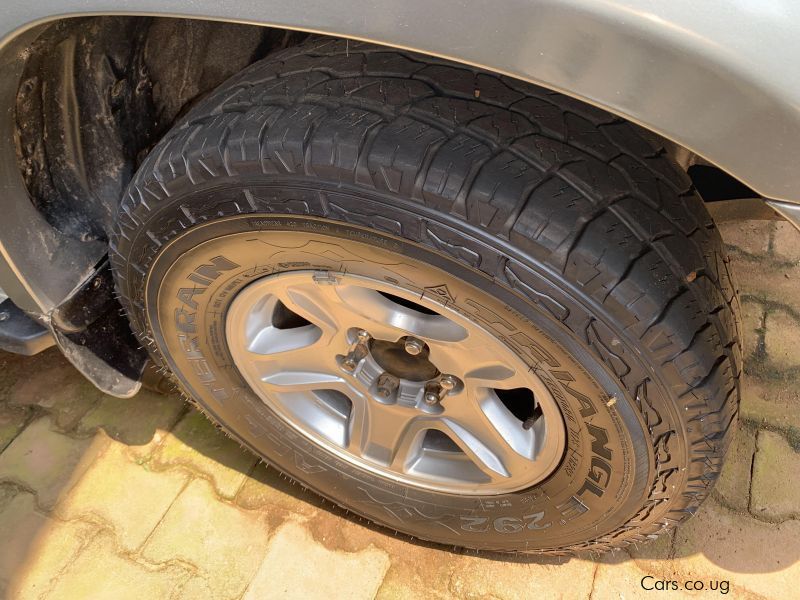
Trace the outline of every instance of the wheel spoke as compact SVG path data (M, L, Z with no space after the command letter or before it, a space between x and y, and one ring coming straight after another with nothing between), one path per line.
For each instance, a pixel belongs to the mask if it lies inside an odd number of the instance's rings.
M368 399L362 399L354 403L350 417L348 449L353 453L373 460L388 466L402 464L410 455L414 453L418 428L414 423L417 417L402 407L377 403Z
M321 337L319 329L313 325L308 325L291 329L281 329L268 325L255 332L248 346L248 350L256 354L267 355L303 350L316 343Z
M501 389L510 389L525 386L527 370L508 348L500 347L496 344L488 345L485 341L485 335L470 333L466 339L457 343L444 342L437 340L424 339L430 348L430 360L444 373L455 375L471 387L485 387Z
M534 432L523 428L521 422L513 416L488 389L480 393L470 392L461 394L462 398L455 397L449 398L442 421L452 439L473 461L483 471L493 479L500 477L507 477L529 467L534 451Z
M487 389L483 389L473 394L477 408L488 422L488 426L493 434L491 437L497 439L501 448L510 449L516 455L529 460L535 458L536 444L536 430L531 427L525 428L522 421L512 414L495 393ZM512 459L517 460L515 455Z
M262 356L254 355L251 361L252 368L262 385L268 388L273 388L277 391L304 390L314 390L322 387L349 388L346 384L334 355L328 348L323 339L307 346L292 350Z
M352 321L350 313L343 305L336 291L336 286L325 279L319 278L307 280L299 283L291 283L275 288L273 292L288 309L306 319L324 331L327 335L331 336L346 330Z
M345 447L347 442L347 424L349 416L351 401L346 394L327 386L325 389L281 391L272 395L280 403L287 414L291 414L296 421L302 423L305 427L340 447Z
M388 297L374 290L356 285L338 285L336 291L341 301L347 308L353 321L369 331L373 337L395 341L401 337L409 335L426 339L456 342L465 338L468 334L464 328L446 317L436 314L426 314L400 304Z

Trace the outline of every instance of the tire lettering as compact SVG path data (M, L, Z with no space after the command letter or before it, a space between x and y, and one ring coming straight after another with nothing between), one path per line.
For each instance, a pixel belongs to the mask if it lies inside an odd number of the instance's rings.
M592 440L591 445L591 449L593 454L590 471L582 486L577 493L578 496L583 496L585 492L590 492L597 497L601 498L610 480L612 471L611 465L607 461L612 459L612 452L606 445L609 440L608 435L606 430L591 424L587 423L587 428Z
M461 517L462 522L461 529L465 531L484 533L488 530L487 524L489 519L486 517Z
M541 530L549 528L553 522L547 522L543 524L539 524L544 518L545 514L543 511L528 515L524 515L523 518L527 523L527 529L532 530Z
M579 463L579 459L577 455L573 452L566 460L564 465L564 469L568 476L573 477L576 469Z
M196 312L187 312L187 307L194 311L198 310L198 303L194 300L194 296L204 294L208 288L194 286L190 288L180 288L176 295L182 306L174 310L175 325L178 331L178 341L181 349L199 380L216 400L223 402L228 399L229 395L225 388L216 386L217 378L209 362L200 351L199 340L195 337L188 337L197 333L196 320ZM223 271L229 271L240 266L221 255L210 259L208 264L201 264L186 278L196 284L198 283L207 285L220 276Z
M216 280L221 275L223 271L230 271L241 266L222 256L218 256L210 259L210 264L205 264L198 267L194 270L200 276L210 280Z
M612 460L612 451L608 448L606 446L609 440L608 435L606 430L591 424L587 423L587 428L592 439L591 447L592 449L592 453L608 460Z
M565 502L556 506L563 517L560 522L563 525L589 511L589 508L576 496L572 496Z
M494 528L497 532L506 534L511 533L518 533L522 531L524 527L521 519L514 517L499 517L494 520L493 524Z
M503 534L509 534L520 533L526 530L543 530L549 528L552 524L552 522L541 523L545 516L545 512L537 512L522 517L502 516L491 520L491 527L497 532ZM462 530L476 533L485 533L489 531L490 527L490 519L487 517L460 517L462 522L461 527Z
M194 295L200 295L204 293L207 288L200 288L195 287L191 288L180 288L177 293L177 297L183 304L188 306L197 311L198 306L197 302L193 298Z
M520 347L524 349L535 362L545 364L551 368L556 368L561 366L555 357L529 336L522 332L517 332L510 336Z
M611 467L607 462L597 457L593 457L591 465L591 469L588 476L596 483L604 488L608 485L611 475Z
M565 371L552 371L552 375L561 382L563 389L581 404L580 414L584 419L596 414L597 412L591 400L586 396L570 387L568 384L575 381L574 377L569 373Z
M176 308L174 312L174 318L176 327L180 332L193 334L196 333L195 318L195 313L186 312L183 308Z

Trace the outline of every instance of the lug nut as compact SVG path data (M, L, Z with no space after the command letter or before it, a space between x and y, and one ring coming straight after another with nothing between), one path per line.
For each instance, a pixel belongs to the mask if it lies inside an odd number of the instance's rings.
M390 398L392 394L396 391L399 386L400 382L398 378L390 373L384 372L378 376L376 384L376 390L378 395L385 399Z
M407 338L404 344L405 351L409 354L413 356L419 355L423 351L424 347L424 343L418 339L412 338Z
M347 353L342 359L342 368L349 372L354 371L359 361L365 357L369 352L368 342L371 340L371 336L366 330L359 330L356 334L356 340L351 345Z
M423 398L424 403L429 406L436 406L443 397L444 393L438 381L432 380L425 383Z
M450 392L456 387L457 383L457 379L451 375L443 375L440 380L439 384L441 388L445 392Z
M437 393L430 391L432 392L425 392L424 397L424 402L429 406L434 406L439 403L439 396Z
M455 377L451 375L443 375L437 380L428 381L425 385L423 399L426 405L431 406L435 406L445 398L451 391L457 387L459 380Z

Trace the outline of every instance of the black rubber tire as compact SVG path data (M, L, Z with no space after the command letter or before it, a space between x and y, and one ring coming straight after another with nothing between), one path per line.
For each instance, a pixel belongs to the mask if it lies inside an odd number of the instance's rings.
M601 551L648 539L693 515L718 476L737 416L741 359L737 296L719 233L685 173L629 123L569 98L522 82L440 60L360 43L321 39L277 53L239 73L196 106L150 153L125 194L111 243L112 261L120 295L134 330L159 363L175 370L179 361L165 339L181 324L160 322L155 304L169 268L205 241L238 232L294 228L298 236L314 234L322 221L331 236L354 240L362 230L372 243L472 280L484 290L582 356L586 371L604 389L595 391L574 435L586 455L562 482L554 475L546 492L535 489L498 498L428 496L348 470L331 457L269 423L256 423L258 410L242 421L249 405L234 380L238 377L214 336L221 325L203 312L213 293L196 295L205 333L192 342L217 383L203 385L186 368L175 373L177 383L231 435L291 476L337 503L392 529L420 538L460 546L503 551ZM594 424L608 428L607 448L586 430ZM608 472L591 460L595 449L609 452ZM213 385L234 390L222 403Z

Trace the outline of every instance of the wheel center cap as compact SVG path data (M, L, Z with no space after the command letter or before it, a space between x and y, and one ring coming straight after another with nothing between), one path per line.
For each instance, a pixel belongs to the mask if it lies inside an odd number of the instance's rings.
M420 351L413 355L409 353L406 347L406 338L402 338L396 342L377 339L372 339L369 344L369 349L373 358L384 371L391 374L400 379L418 382L432 380L440 375L439 369L429 360L430 351L427 345L423 345Z

